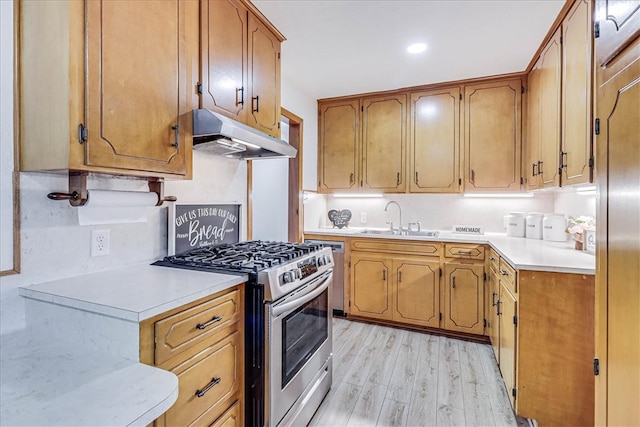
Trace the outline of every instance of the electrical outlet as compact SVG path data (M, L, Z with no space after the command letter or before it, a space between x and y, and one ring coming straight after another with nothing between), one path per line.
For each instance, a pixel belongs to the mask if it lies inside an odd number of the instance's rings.
M367 223L367 212L362 212L360 213L361 219L360 223L365 224Z
M91 231L91 240L90 257L96 257L109 255L110 251L110 229L95 229Z

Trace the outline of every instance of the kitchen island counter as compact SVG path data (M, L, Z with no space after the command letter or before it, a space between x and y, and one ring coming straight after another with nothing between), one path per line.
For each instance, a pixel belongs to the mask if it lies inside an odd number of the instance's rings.
M18 292L25 298L26 329L1 335L1 372L2 376L0 420L2 425L147 425L168 410L178 398L178 378L171 372L140 363L140 322L244 283L247 275L231 275L147 265L137 265L21 287Z
M595 275L595 256L586 252L575 250L571 241L563 242L552 242L534 239L511 237L503 233L487 233L483 235L457 234L447 231L440 231L438 237L388 235L363 233L363 229L350 228L344 229L323 228L305 230L305 235L322 236L330 237L335 236L354 238L367 238L401 240L408 240L462 243L477 243L489 245L495 250L515 268L519 270L540 271Z

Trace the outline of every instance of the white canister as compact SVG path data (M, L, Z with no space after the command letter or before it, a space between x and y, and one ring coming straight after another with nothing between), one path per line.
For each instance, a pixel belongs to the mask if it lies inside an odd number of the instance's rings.
M543 218L543 239L547 241L551 241L562 242L567 241L568 234L566 232L566 219L564 214L545 214Z
M526 238L535 239L542 239L543 237L542 225L544 214L540 213L532 212L527 214L526 219Z
M507 220L507 235L514 237L525 237L525 229L526 217L525 213L521 212L511 212L506 216Z

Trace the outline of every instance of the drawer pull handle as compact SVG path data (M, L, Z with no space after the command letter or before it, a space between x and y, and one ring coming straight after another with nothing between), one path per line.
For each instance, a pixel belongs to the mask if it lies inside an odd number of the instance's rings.
M218 322L222 320L222 317L218 316L214 316L211 320L205 323L201 324L200 323L196 325L196 328L202 330L213 324Z
M502 303L499 299L496 304L496 313L498 316L502 315L502 312L500 311L500 307Z
M508 272L506 270L502 270L502 268L500 271L501 275L506 276L508 275Z
M452 277L452 288L454 288L455 290L456 286L456 282L455 277Z
M472 255L472 251L470 250L458 250L458 254L467 255Z
M492 306L496 306L496 303L495 298L497 295L497 293L496 292L492 292Z
M215 377L211 379L211 381L201 390L196 390L196 391L195 395L200 398L204 396L207 392L221 381L221 378L215 378Z
M492 261L496 261L496 259L494 257L490 256L489 255L489 260Z

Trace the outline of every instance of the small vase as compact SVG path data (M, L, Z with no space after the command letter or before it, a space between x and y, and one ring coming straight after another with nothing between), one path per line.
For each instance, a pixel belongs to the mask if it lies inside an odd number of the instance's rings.
M577 241L576 239L575 244L575 249L578 250L583 250L583 241Z

